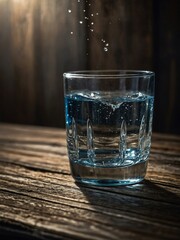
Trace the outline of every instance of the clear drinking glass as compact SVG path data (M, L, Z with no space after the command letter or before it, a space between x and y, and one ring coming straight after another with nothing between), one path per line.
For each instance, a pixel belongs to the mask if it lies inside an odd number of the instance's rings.
M72 175L77 182L105 186L123 185L136 183L144 179L146 172L151 143L152 126L154 93L154 83L155 77L153 72L147 71L140 71L121 70L117 71L81 71L64 73L64 85L65 107L67 142L68 153Z

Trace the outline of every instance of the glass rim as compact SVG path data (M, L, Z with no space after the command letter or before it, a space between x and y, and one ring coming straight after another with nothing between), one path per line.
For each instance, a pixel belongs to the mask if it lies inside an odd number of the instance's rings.
M66 78L104 78L118 78L122 77L124 78L141 77L150 77L155 76L155 73L153 71L141 70L83 70L81 71L71 71L63 73L63 77Z

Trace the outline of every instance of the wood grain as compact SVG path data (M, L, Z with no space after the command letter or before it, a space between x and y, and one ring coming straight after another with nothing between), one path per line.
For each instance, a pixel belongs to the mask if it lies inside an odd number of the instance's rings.
M164 131L168 132L171 127L173 133L180 133L180 109L178 105L180 101L180 96L178 92L180 88L180 82L176 80L179 78L179 71L178 71L180 64L179 60L180 48L179 44L177 44L179 37L179 26L178 22L179 15L180 3L178 0L174 0L171 5L168 0L162 0L158 1L155 1L154 10L154 35L156 36L154 39L154 49L156 56L154 54L154 63L156 74L157 83L156 86L156 91L161 93L156 95L156 108L160 114L156 115L155 116L156 125L161 132L164 128Z
M84 3L78 4L71 0L25 0L1 0L0 3L0 93L0 107L1 109L0 120L7 122L22 123L38 125L59 126L64 127L64 117L62 117L64 113L63 88L63 72L73 70L85 69L86 63L85 57L86 51L86 43L84 43L84 35L79 33L84 31L85 26L78 23L83 11ZM72 10L71 14L67 13L70 8Z
M0 228L2 236L13 233L13 236L21 236L25 239L122 239L178 239L180 232L180 219L179 215L180 205L180 192L179 188L180 180L180 137L172 135L153 134L152 149L147 172L146 180L138 184L124 187L92 187L81 184L75 184L71 176L68 161L66 147L65 131L60 129L46 128L4 124L0 124Z
M152 17L153 19L152 10L152 1L148 1L136 0L132 1L122 0L98 0L100 1L95 1L89 9L90 13L95 13L91 19L94 23L94 32L89 34L91 38L90 45L90 64L91 68L100 69L152 69L153 42L152 25ZM101 42L104 40L108 45L108 51L104 51L105 43ZM94 15L98 11L98 16Z

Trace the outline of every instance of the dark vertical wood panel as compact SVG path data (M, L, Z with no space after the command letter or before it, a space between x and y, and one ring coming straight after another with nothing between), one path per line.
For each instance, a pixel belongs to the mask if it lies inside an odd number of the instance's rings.
M41 45L41 67L43 83L43 90L42 88L44 99L43 98L44 109L44 113L43 115L46 120L46 123L50 125L54 123L54 122L58 118L54 116L55 111L58 115L56 107L57 101L57 95L56 88L57 90L56 81L57 77L56 60L56 1L49 1L43 0L39 2L40 6L40 23Z
M94 1L89 9L91 20L95 22L94 27L94 33L89 32L91 39L89 49L90 47L90 68L103 68L108 69L112 68L121 69L127 68L128 69L152 69L152 47L153 42L152 37L152 1L134 0L135 1L127 0L101 0L97 1ZM109 43L108 51L106 53L104 50L104 45L102 39ZM93 17L91 17L91 13L95 13ZM100 15L96 16L95 12L96 14L97 11Z
M0 120L3 121L16 121L15 109L15 105L13 105L14 95L14 80L13 67L12 56L11 35L11 29L10 14L11 16L10 7L10 1L2 0L0 2ZM12 99L12 103L10 106L9 102L9 99Z
M180 97L179 93L180 89L179 73L180 65L180 48L179 41L180 37L179 24L179 20L180 2L177 0L170 1L166 0L160 0L158 1L154 1L154 54L154 59L156 75L156 87L157 95L156 93L155 124L156 130L163 132L180 133L180 109L179 105L180 101Z
M0 107L1 109L0 120L4 121L55 126L64 126L64 111L62 75L64 71L71 70L85 69L86 63L84 56L86 45L84 41L84 31L85 25L80 26L79 21L83 14L84 3L78 4L78 2L69 0L25 0L0 0L0 34L1 38L0 43ZM71 9L72 13L68 14L68 9Z
M15 103L17 121L31 123L35 123L35 115L34 108L36 99L35 98L35 90L36 92L34 81L35 81L34 76L34 62L33 39L33 22L32 18L34 9L35 0L27 1L19 1L11 0L11 14L10 18L11 24L11 33L12 55L12 59L14 66L14 74L15 98L14 105Z
M44 125L57 126L64 126L64 116L63 93L63 82L62 76L63 72L72 70L76 70L84 67L85 63L82 56L85 51L85 45L83 35L78 35L79 31L80 25L78 20L82 11L83 5L78 5L71 1L61 0L61 4L58 0L42 0L38 3L40 10L39 27L36 32L41 40L40 48L41 74L42 87L41 91L44 98L43 101L43 107ZM70 15L68 12L68 9L72 11ZM73 35L70 33L73 32ZM41 109L38 110L41 112ZM39 29L39 33L37 32Z

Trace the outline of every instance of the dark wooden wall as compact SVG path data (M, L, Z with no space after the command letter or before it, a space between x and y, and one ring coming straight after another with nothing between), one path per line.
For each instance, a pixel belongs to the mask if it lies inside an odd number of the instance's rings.
M180 72L180 24L179 26L180 18L180 1L176 0L169 1L167 0L162 0L158 1L154 0L154 24L153 39L154 43L153 50L153 64L156 74L156 92L155 125L156 129L160 131L171 132L180 134Z
M84 31L85 25L79 29L79 22L74 20L79 18L81 14L81 6L77 5L75 1L59 0L0 0L0 121L55 126L64 126L63 88L62 81L62 72L69 70L75 70L81 68L85 68L84 58L83 54L85 46L84 41L84 36L79 31ZM72 9L72 13L68 16L68 9ZM70 34L71 30L74 33L73 38Z
M0 121L51 126L64 127L63 87L62 78L63 72L71 70L90 69L141 69L152 70L156 72L156 95L154 125L154 131L180 133L180 112L178 90L180 90L179 77L179 59L180 55L178 22L179 18L179 0L173 0L103 0L65 0L0 0ZM104 51L104 47L108 47L108 51Z

